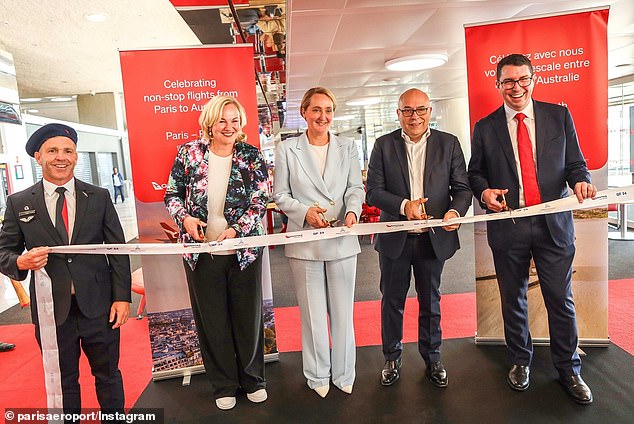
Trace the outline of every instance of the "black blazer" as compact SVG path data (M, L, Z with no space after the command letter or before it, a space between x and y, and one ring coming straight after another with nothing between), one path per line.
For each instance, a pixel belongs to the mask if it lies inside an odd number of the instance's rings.
M469 187L464 156L457 137L451 134L436 130L432 130L427 142L423 181L424 196L428 198L426 209L428 214L441 219L449 209L455 209L463 217L471 203L472 194ZM375 142L368 167L367 186L367 203L381 209L380 221L389 221L408 220L405 216L400 214L400 206L404 198L410 199L410 191L409 174L405 142L401 135L401 128L382 136ZM438 227L434 232L430 232L431 242L437 257L442 260L450 258L460 246L456 231L446 231ZM378 234L375 249L391 258L396 259L401 255L408 233L402 232Z
M113 301L131 301L131 278L129 257L125 255L110 255L50 254L45 268L52 280L55 317L57 325L62 324L68 316L71 299L71 280L75 288L76 299L81 312L90 319L108 313ZM43 185L41 181L29 188L9 196L0 236L0 272L16 280L26 279L28 271L17 270L17 258L25 250L40 246L55 246L63 244L48 214L44 199ZM125 243L124 234L108 190L75 179L76 197L76 212L71 244ZM37 323L37 303L32 301L31 306L33 323ZM34 278L32 273L30 287L31 296L35 298ZM25 214L24 211L35 211L35 214Z
M535 118L535 130L537 162L537 176L542 202L568 197L568 186L572 188L579 182L590 182L590 177L585 160L579 146L576 132L572 118L567 108L555 104L533 101ZM509 189L505 197L510 208L515 209L519 207L519 178L503 105L494 112L477 122L473 131L471 159L469 165L469 181L475 197L479 201L484 190L490 188ZM563 247L574 243L574 229L571 211L544 215L552 238L556 245ZM487 222L489 244L493 247L503 248L509 225L513 225L511 219Z

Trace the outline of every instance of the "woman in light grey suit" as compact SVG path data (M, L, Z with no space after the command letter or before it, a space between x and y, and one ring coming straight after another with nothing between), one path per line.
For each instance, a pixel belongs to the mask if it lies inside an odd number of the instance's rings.
M349 227L357 223L364 198L364 194L357 148L353 141L336 136L329 131L336 105L335 97L331 91L321 86L307 90L302 100L300 111L307 123L308 128L300 137L287 140L277 146L274 192L276 205L289 217L288 231L325 227L336 224L335 220ZM346 393L351 394L355 377L355 364L356 356L353 323L354 286L356 273L356 256L360 251L357 235L333 239L286 245L285 254L289 259L302 320L302 346L303 370L309 387L324 398L328 392L331 377L334 385ZM330 349L329 329L332 340L332 353Z

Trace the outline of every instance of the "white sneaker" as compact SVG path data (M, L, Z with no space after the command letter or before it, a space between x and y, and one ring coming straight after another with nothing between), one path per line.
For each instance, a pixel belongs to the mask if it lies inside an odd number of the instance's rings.
M265 401L268 397L266 389L260 389L252 393L247 393L247 397L251 402L256 403L260 403Z
M323 386L317 387L313 389L320 397L325 398L329 391L330 387L329 385L327 385Z
M353 389L353 385L348 385L341 388L342 391L347 394L351 394Z
M228 410L233 408L236 404L236 398L234 397L222 397L216 399L216 404L219 409L224 410Z

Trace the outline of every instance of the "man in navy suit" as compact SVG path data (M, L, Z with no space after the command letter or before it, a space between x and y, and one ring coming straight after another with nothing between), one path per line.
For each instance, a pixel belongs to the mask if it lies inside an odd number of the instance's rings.
M532 100L532 93L535 84L532 65L528 58L520 54L513 54L502 59L497 66L497 88L504 101L504 105L475 124L473 132L472 155L469 165L469 179L474 195L487 212L499 212L508 207L513 209L567 197L569 185L580 203L596 195L596 187L592 185L586 163L580 149L572 118L567 108L558 105ZM572 294L572 264L575 251L572 212L563 212L539 216L487 222L488 242L492 250L501 298L505 338L512 366L506 379L512 389L522 391L528 389L533 349L528 320L527 292L530 260L534 260L548 316L552 358L559 375L559 380L569 395L580 404L592 403L592 393L581 377L581 361L576 350L578 341L575 307Z
M409 89L400 96L397 114L401 128L377 139L369 162L367 182L367 203L381 209L380 221L419 220L431 216L447 220L465 215L471 203L471 192L469 187L464 156L458 138L448 133L430 129L429 124L432 109L428 95L418 89ZM441 361L440 294L440 279L445 260L451 257L460 246L456 230L459 225L451 225L431 231L415 231L378 234L375 248L378 252L381 272L380 288L382 293L381 314L383 353L386 361L381 374L381 384L388 387L399 379L401 365L404 307L413 269L419 306L419 326L418 349L427 366L425 375L437 387L448 387L447 371Z
M97 397L103 412L123 413L124 397L122 377L118 366L119 356L120 326L128 321L131 296L131 279L129 258L125 256L51 254L49 245L82 244L125 243L124 234L108 190L85 183L75 178L73 174L78 157L76 149L77 134L73 128L58 123L42 126L27 141L26 150L42 167L42 181L9 197L0 236L0 272L16 280L23 280L31 270L30 292L33 298L47 300L41 304L37 301L31 303L35 334L44 354L44 363L52 364L53 372L47 375L47 394L49 398L60 399L65 413L79 413L81 406L79 378L79 359L82 350L88 359L95 382ZM50 284L35 288L34 271L44 268L50 277Z

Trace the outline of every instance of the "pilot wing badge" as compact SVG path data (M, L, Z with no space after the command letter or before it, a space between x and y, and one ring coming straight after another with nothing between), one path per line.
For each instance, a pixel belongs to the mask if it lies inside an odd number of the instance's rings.
M27 223L31 221L36 218L35 217L36 211L28 206L25 206L23 211L18 212L19 217L18 215L19 220L25 223Z

